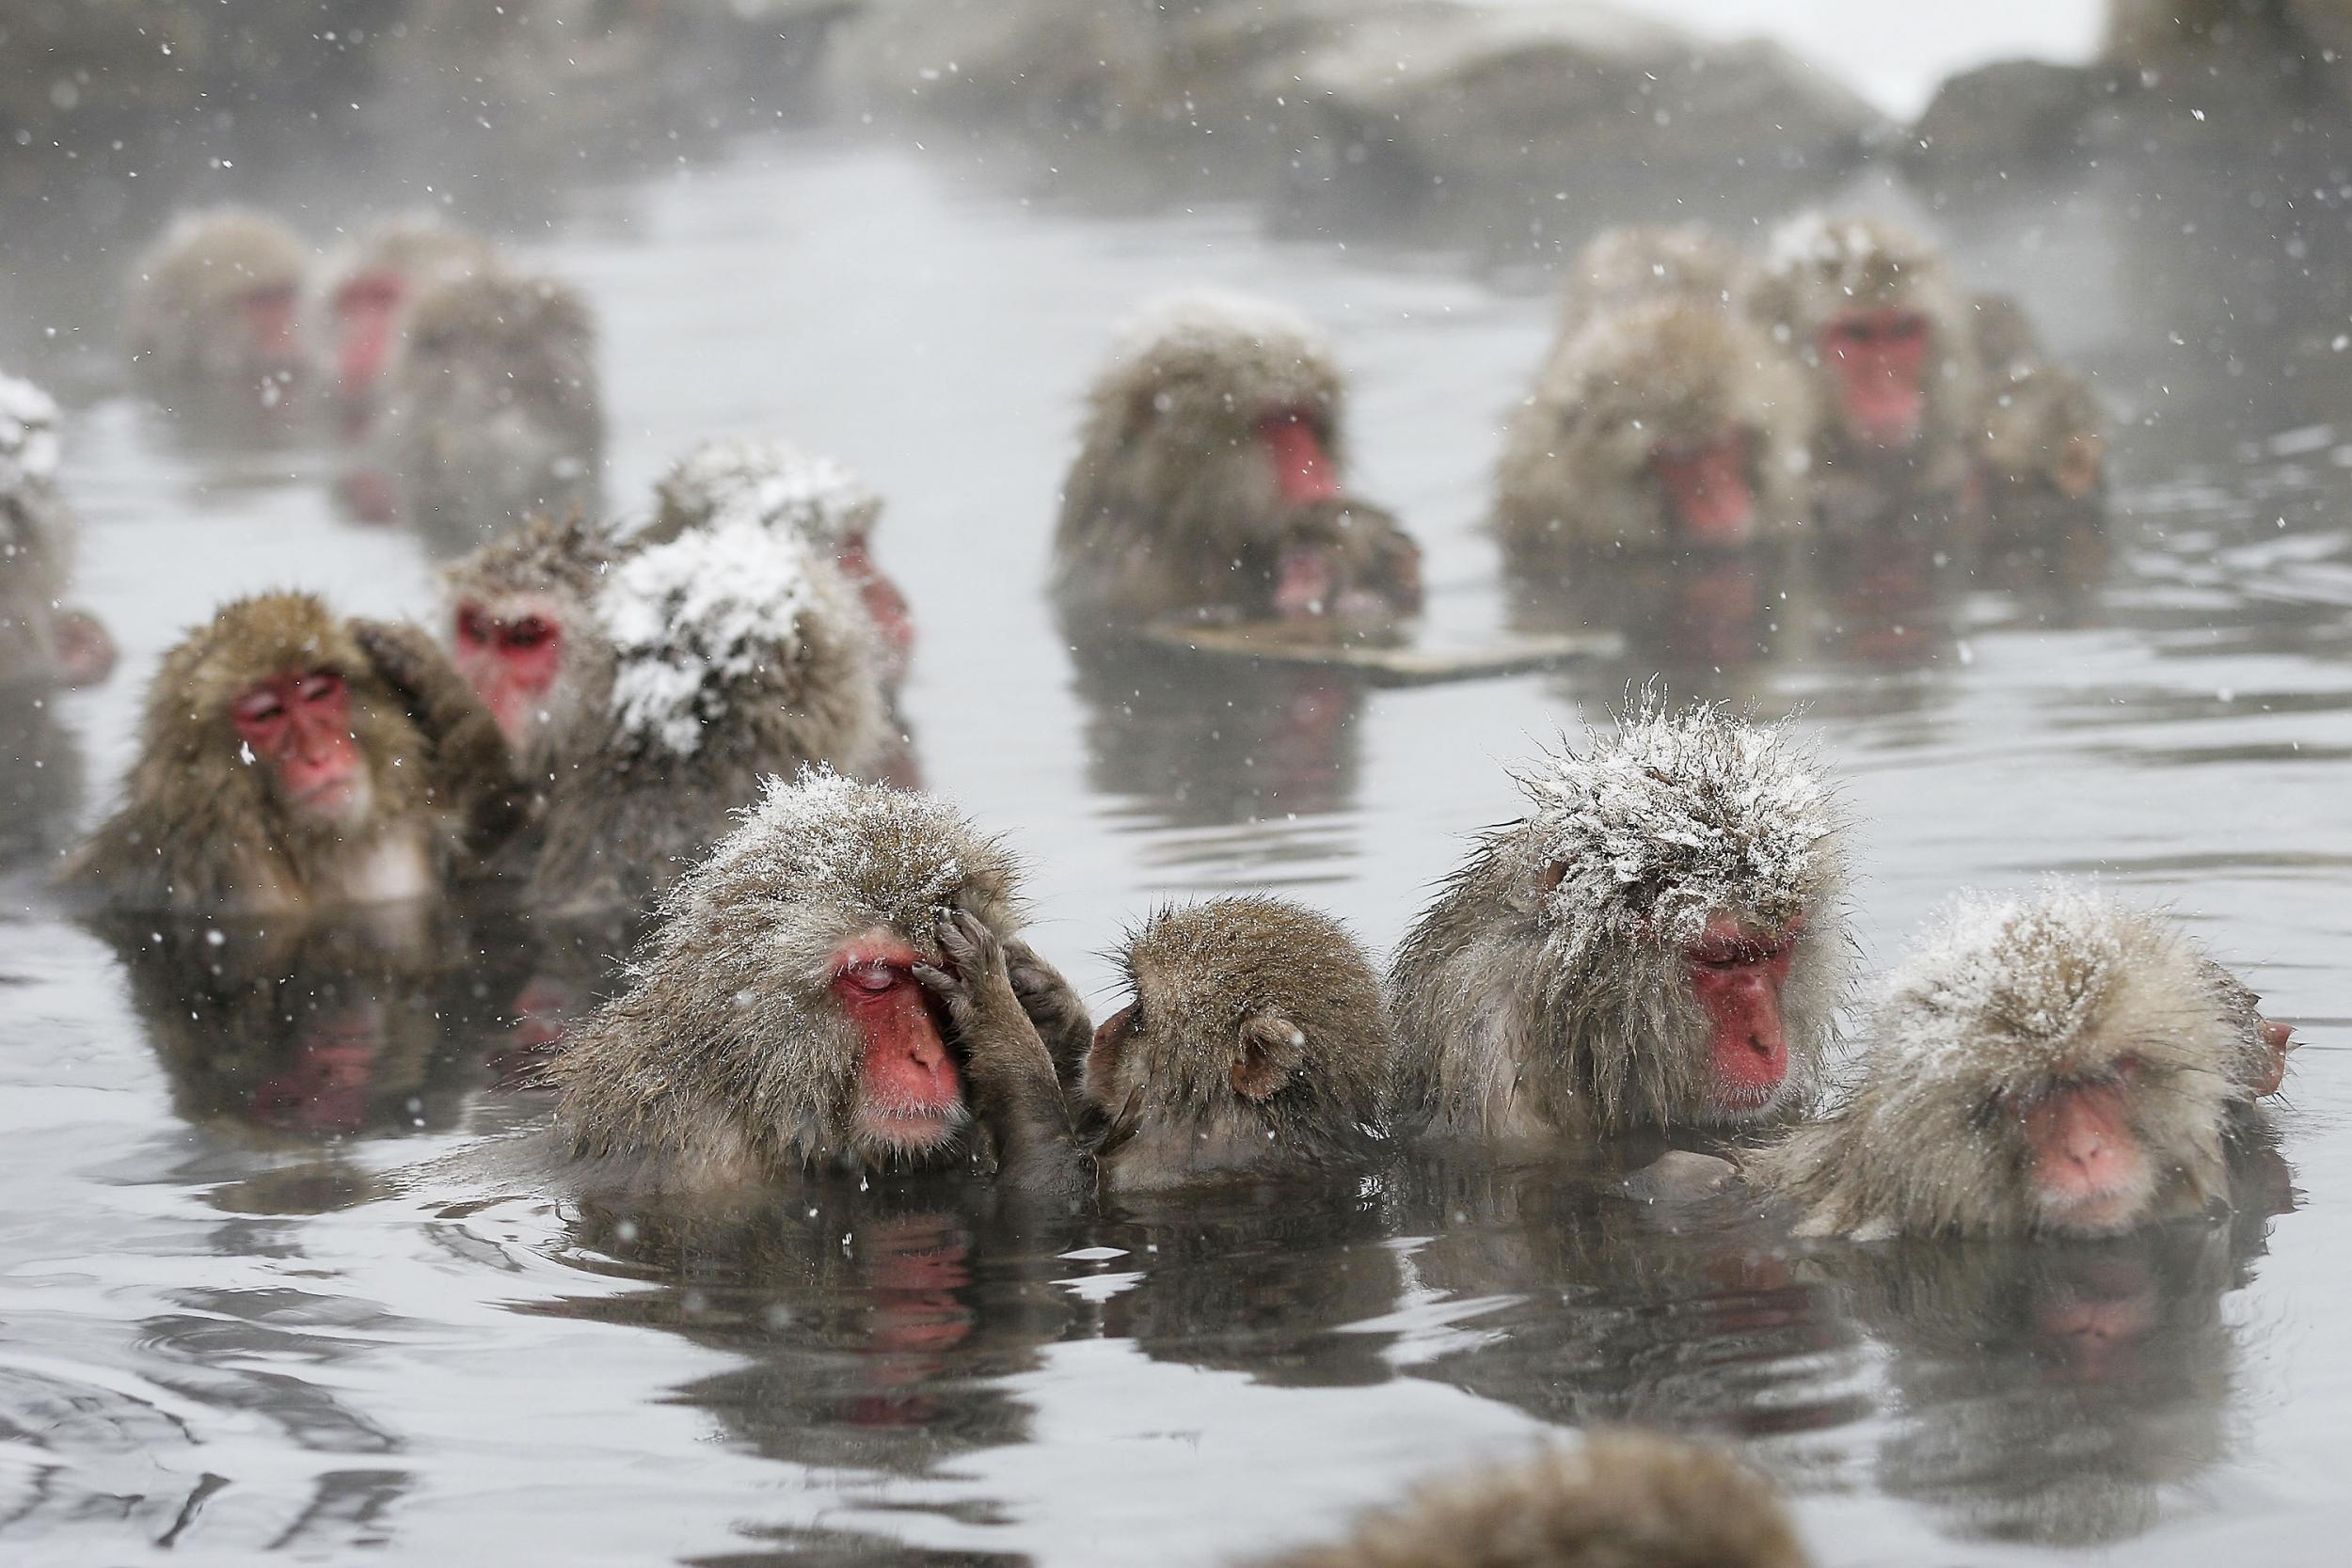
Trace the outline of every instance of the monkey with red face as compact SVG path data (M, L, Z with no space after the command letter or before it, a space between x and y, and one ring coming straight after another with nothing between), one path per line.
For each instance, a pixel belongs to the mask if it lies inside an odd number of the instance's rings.
M1890 976L1851 1094L1833 1112L1742 1159L1748 1178L1798 1209L1802 1231L1872 1239L1897 1235L2104 1235L2228 1200L2233 1152L2261 1123L2258 1100L2280 1089L2293 1032L2260 1016L2257 998L2169 921L2060 882L2031 900L1979 898L1963 903L1919 952Z
M123 803L68 863L61 876L123 908L295 914L337 906L427 897L478 867L482 854L517 825L519 798L509 752L494 722L421 632L412 627L336 619L316 597L289 592L232 602L167 654L148 692L139 754L126 782Z
M1518 776L1533 808L1525 818L1488 832L1398 948L1389 980L1400 1047L1399 1119L1432 1133L1575 1145L1637 1130L1751 1125L1802 1101L1811 1090L1844 988L1848 955L1837 817L1826 786L1786 730L1751 726L1704 704L1672 714L1648 698L1583 752L1547 754Z
M135 371L151 388L165 394L201 385L234 389L255 400L277 397L298 375L303 361L296 333L301 290L310 257L308 247L276 218L239 207L185 214L137 261L127 307L127 336Z
M363 228L348 247L326 265L314 307L323 371L330 376L345 411L361 415L373 407L385 375L396 358L416 300L437 286L490 267L496 255L487 241L426 211L380 219Z
M1053 1056L1021 1005L1009 970L1039 962L1014 940L1020 922L1016 867L1009 851L938 800L818 773L771 783L756 809L669 894L662 923L632 966L629 985L580 1030L548 1072L560 1094L559 1118L579 1155L619 1159L632 1176L659 1188L717 1189L785 1179L805 1170L876 1171L953 1167L988 1153L1000 1183L1048 1198L1076 1202L1093 1177L1071 1130Z

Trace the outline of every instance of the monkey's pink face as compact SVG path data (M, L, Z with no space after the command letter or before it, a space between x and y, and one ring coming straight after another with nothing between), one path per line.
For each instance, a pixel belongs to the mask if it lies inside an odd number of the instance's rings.
M1272 413L1260 420L1257 432L1270 457L1279 498L1289 505L1306 505L1336 499L1340 492L1336 466L1329 453L1323 429L1314 415L1303 409L1290 409Z
M1856 309L1835 315L1821 330L1819 350L1821 360L1833 372L1842 420L1849 435L1860 444L1883 448L1906 448L1920 436L1926 399L1925 376L1933 332L1927 317L1916 311L1890 308Z
M1781 999L1804 921L1802 917L1776 931L1763 931L1727 916L1718 916L1684 952L1692 990L1707 1020L1708 1034L1707 1096L1718 1118L1734 1122L1762 1115L1777 1103L1786 1087L1790 1063Z
M372 801L363 754L352 731L349 691L342 676L328 670L287 671L251 687L232 700L229 713L233 729L254 764L267 768L273 795L294 816L324 825L339 826L364 816Z
M878 928L847 943L834 954L830 990L836 1004L857 1032L863 1046L854 1124L864 1139L888 1152L920 1156L951 1143L968 1118L961 1072L945 1041L928 996L912 974L919 956L894 934Z
M1755 525L1755 495L1749 473L1754 434L1743 426L1730 425L1704 442L1661 442L1651 453L1649 467L1667 503L1678 543L1707 548L1735 547L1748 542Z
M471 600L458 605L454 619L454 662L488 709L511 746L521 747L561 671L566 644L560 620L549 610L520 609L496 614Z
M407 293L406 282L398 272L378 268L351 277L336 293L333 304L333 329L340 388L343 395L356 400L369 395L387 367L395 338L400 310Z
M2129 1227L2146 1216L2159 1185L2157 1168L2133 1118L2133 1098L2145 1069L2136 1059L2124 1057L2105 1077L2056 1084L2025 1103L2001 1102L2021 1119L2029 1157L2029 1179L2042 1223L2054 1229L2079 1234L2104 1234Z

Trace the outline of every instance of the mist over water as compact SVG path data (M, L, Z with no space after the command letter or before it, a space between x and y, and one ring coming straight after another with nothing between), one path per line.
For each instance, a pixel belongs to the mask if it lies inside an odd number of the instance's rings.
M1314 1535L1430 1474L1602 1421L1730 1438L1779 1481L1821 1562L2321 1562L2350 1509L2352 1359L2333 1327L2352 1259L2352 1016L2342 958L2352 936L2352 238L2345 139L2195 141L2043 179L1927 195L1875 160L1801 198L1900 214L1934 236L1968 285L2017 294L2062 358L2091 374L2112 420L2106 558L1961 578L1917 558L1843 579L1608 587L1574 623L1623 635L1627 652L1547 673L1392 690L1314 673L1168 667L1134 681L1076 665L1043 598L1049 537L1084 388L1117 325L1152 293L1202 282L1287 300L1331 330L1352 380L1355 478L1422 541L1433 640L1562 623L1508 593L1485 522L1502 425L1551 338L1560 257L1629 207L1684 207L1744 238L1796 202L1575 170L1549 225L1295 208L1199 161L824 113L783 90L771 103L521 137L440 117L405 126L195 117L178 144L0 170L0 362L66 403L64 490L84 521L73 593L122 643L106 685L0 705L0 1560L27 1562L314 1560L1207 1563ZM570 1197L526 1151L545 1100L503 1087L533 997L568 1008L607 983L622 934L489 916L378 940L438 955L423 965L236 932L212 951L72 918L44 883L52 853L103 816L134 752L141 694L161 653L228 596L301 585L353 614L433 616L437 553L415 531L351 520L331 491L349 455L312 425L223 435L135 398L115 345L122 272L174 208L232 198L280 210L310 235L440 197L520 256L580 286L599 314L612 508L633 515L669 462L714 433L775 435L848 462L888 499L874 552L913 601L921 637L903 703L925 778L1027 861L1037 941L1106 1012L1117 934L1166 899L1272 888L1343 915L1384 958L1478 829L1518 815L1505 766L1646 684L1801 718L1851 813L1855 930L1875 969L1954 891L2076 872L2176 911L2300 1034L2278 1144L2233 1215L2081 1246L1801 1245L1728 1205L1666 1214L1615 1196L1616 1169L1411 1161L1377 1184L1128 1207L1079 1227L1020 1229L921 1186L632 1212ZM1785 35L1893 115L1918 109L1932 73L2007 49L2083 58L2096 30L2090 6L1992 8L1934 57L1838 24L1888 8L1804 7ZM1691 4L1657 8L1708 31L1777 26L1780 8Z

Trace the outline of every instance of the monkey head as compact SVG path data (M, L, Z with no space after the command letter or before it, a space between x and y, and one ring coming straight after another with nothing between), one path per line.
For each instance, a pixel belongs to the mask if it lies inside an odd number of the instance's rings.
M1097 1030L1084 1069L1083 1097L1111 1123L1102 1165L1110 1185L1132 1189L1261 1167L1271 1162L1360 1158L1376 1143L1390 1078L1392 1037L1376 974L1360 946L1336 920L1286 900L1253 895L1161 910L1129 934L1120 956L1132 1000Z
M1745 293L1748 263L1704 225L1621 225L1603 231L1581 249L1570 268L1569 300L1572 310L1613 308L1639 300L1665 296L1730 307Z
M139 261L131 313L131 346L135 358L160 374L272 378L296 370L300 359L296 337L301 287L309 258L307 248L289 230L269 215L235 207L183 214Z
M613 544L603 531L575 516L563 522L541 515L444 568L442 578L451 621L453 661L489 710L528 772L542 777L564 749L599 737L612 681L612 649L594 616L593 602L614 556Z
M807 1164L874 1168L937 1164L959 1154L971 1117L962 1070L913 969L944 961L936 935L940 910L961 908L1006 937L1020 927L1016 866L1009 851L939 800L807 771L792 784L771 779L759 804L665 896L662 921L634 964L629 986L584 1026L550 1070L580 1151L652 1156L681 1184L776 1177Z
M594 398L596 328L586 298L570 285L549 277L522 275L487 267L443 280L417 293L403 351L403 376L413 396L439 386L459 386L494 405L532 397L559 402Z
M2169 920L2119 905L2090 888L2054 882L2033 899L1963 899L1918 951L1893 972L1870 1022L1870 1045L1851 1098L1828 1118L1753 1158L1761 1181L1802 1204L1807 1229L1871 1237L1899 1233L2108 1235L2226 1196L2232 1113L2279 1086L2291 1031L2260 1019L2253 996Z
M362 230L348 250L327 269L319 303L328 364L341 397L360 404L370 399L397 351L407 309L420 293L491 264L492 253L486 242L426 211L382 219Z
M1812 214L1791 221L1774 236L1756 303L1815 371L1828 414L1850 445L1860 451L1904 451L1919 447L1931 432L1948 432L1977 405L1978 369L1964 305L1936 254L1916 235L1880 220Z
M1804 481L1814 404L1804 373L1763 332L1716 304L1661 296L1596 316L1562 344L1538 384L1533 405L1504 464L1505 506L1517 511L1584 515L1567 535L1600 544L1705 551L1736 548L1800 528L1806 515Z
M832 459L810 455L788 443L739 438L708 440L673 467L656 485L656 517L634 538L659 543L728 517L749 515L765 525L797 534L828 555L860 595L882 643L891 679L903 676L914 633L909 605L897 586L872 561L870 539L882 508L882 499L849 468Z

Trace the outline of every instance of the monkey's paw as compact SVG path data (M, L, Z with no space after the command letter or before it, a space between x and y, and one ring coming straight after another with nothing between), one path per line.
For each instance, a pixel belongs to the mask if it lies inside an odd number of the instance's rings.
M441 661L439 652L423 629L410 624L355 618L350 624L350 631L378 674L412 705L428 689Z
M1001 942L986 926L967 911L951 909L939 911L936 930L945 961L941 966L918 962L911 970L916 981L940 1001L955 1029L968 1040L989 1005L988 992L994 989L1010 1001L1011 985Z

